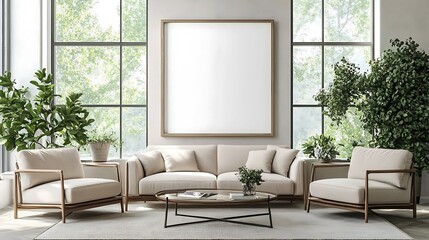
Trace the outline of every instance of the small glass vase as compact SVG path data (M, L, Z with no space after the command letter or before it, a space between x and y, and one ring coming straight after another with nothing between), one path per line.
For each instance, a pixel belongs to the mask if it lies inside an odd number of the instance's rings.
M255 195L256 184L252 184L248 183L250 184L245 184L241 185L243 186L243 195L246 196L250 196Z

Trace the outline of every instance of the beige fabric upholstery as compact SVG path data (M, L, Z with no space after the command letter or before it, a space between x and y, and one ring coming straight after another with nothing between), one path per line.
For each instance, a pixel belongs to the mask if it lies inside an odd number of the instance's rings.
M210 173L200 172L165 172L152 175L144 178L139 181L139 193L142 195L154 195L156 192L164 190L185 189L192 189L201 188L216 189L216 176Z
M149 145L146 149L146 151L151 151L155 150L163 153L173 149L179 149L192 150L195 152L195 156L197 163L199 171L204 172L215 174L217 173L217 145Z
M262 191L274 193L281 195L294 195L294 182L288 178L284 176L276 174L270 173L262 173L262 178L265 182L258 186L256 186L256 191ZM239 182L235 172L226 172L228 173L223 173L218 176L217 185L218 189L225 189L242 190L242 186L241 182Z
M273 160L272 167L272 172L275 173L280 174L284 176L288 176L288 173L291 165L299 151L300 150L290 149L276 148L276 152Z
M167 152L162 153L163 159L164 157L165 168L167 172L198 172L199 170L196 162L194 150L172 150Z
M277 152L274 150L259 150L255 151L250 151L249 154L248 159L246 163L246 167L250 169L260 170L261 168L263 172L270 173L271 173L271 169L274 155Z
M218 157L217 161L218 167L218 175L222 173L229 172L233 172L238 171L238 168L245 165L247 161L248 157L250 151L257 150L264 150L268 147L265 145L218 145Z
M121 193L121 184L117 181L107 179L91 178L79 178L75 179L68 179L64 181L65 195L65 204L72 204L95 200L117 196ZM23 203L44 204L61 204L60 181L55 181L33 187L23 191L22 195Z
M129 173L128 177L129 181L129 196L142 195L152 195L160 190L184 188L221 188L219 187L228 188L229 184L238 184L233 188L241 189L241 185L238 181L237 177L232 173L231 179L234 181L224 181L222 186L217 186L216 181L216 176L212 175L207 179L204 178L206 173L211 173L216 174L218 169L216 166L219 165L219 171L226 171L230 169L232 170L227 172L236 172L240 166L244 166L248 160L249 151L260 150L265 150L268 148L276 149L279 147L285 148L288 146L260 145L165 145L150 145L145 151L154 151L167 152L173 149L186 149L195 151L196 159L200 172L176 172L160 173L145 177L142 165L139 160L135 157L128 160L129 168ZM282 180L286 181L282 187L282 183L277 182L269 189L265 189L269 184L262 184L265 186L257 189L276 193L282 195L302 195L304 184L304 160L298 158L292 162L290 166L289 177L276 174L270 174L270 179L275 176L275 180Z
M406 150L381 149L373 148L356 147L353 151L348 176L348 178L359 179L365 179L366 170L381 170L404 169L410 169L412 162L412 153ZM409 174L401 173L387 173L385 174L370 174L368 179L389 183L398 187L405 188L408 184Z
M156 173L163 172L165 172L165 166L163 158L160 152L156 151L148 151L150 152L137 153L136 156L139 159L143 166L144 172L146 176L152 175Z
M64 179L79 178L84 178L84 173L82 165L80 161L79 154L76 148L58 148L56 149L48 149L24 150L19 152L17 162L20 169L38 169L59 170L63 170ZM59 174L44 174L28 173L26 174L22 174L21 183L22 189L24 190L40 184L52 181L59 180Z
M311 196L336 201L357 204L364 204L365 190L365 180L359 179L335 178L331 179L326 179L314 181L310 185L310 190ZM408 203L410 200L410 187L406 190L397 187L387 183L370 180L369 183L369 204L403 203Z
M139 188L138 184L140 180L144 177L145 177L143 167L139 159L135 156L134 156L127 160L128 168L128 194L132 196L139 195Z
M295 184L295 190L294 195L303 195L304 191L304 186L305 182L304 175L304 170L305 158L296 158L292 163L290 167L289 173L289 177Z

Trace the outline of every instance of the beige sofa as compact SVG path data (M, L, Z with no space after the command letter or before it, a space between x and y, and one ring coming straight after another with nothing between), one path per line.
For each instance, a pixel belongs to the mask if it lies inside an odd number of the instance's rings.
M191 172L167 172L163 171L155 174L147 175L143 165L150 167L147 162L142 161L136 156L129 159L126 164L126 210L129 201L145 200L157 200L154 196L156 192L164 190L205 188L212 189L234 189L241 190L242 186L235 174L240 166L246 165L250 151L272 149L278 147L286 148L283 146L260 145L153 145L146 148L145 152L157 151L163 153L174 150L190 150L194 151L196 161L199 171ZM264 181L261 186L257 186L257 191L264 191L278 194L279 199L303 199L304 177L304 161L301 159L295 159L288 169L282 169L288 175L284 175L273 173L263 173L262 176Z

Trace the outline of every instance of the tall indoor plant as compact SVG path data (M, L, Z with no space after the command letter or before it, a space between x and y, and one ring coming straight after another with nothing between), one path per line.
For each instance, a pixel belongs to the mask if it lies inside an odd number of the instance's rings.
M370 72L361 73L356 65L344 59L334 65L335 79L328 89L322 89L314 98L326 107L324 113L336 122L341 123L347 110L354 105L361 113L361 120L365 129L372 133L372 145L379 147L409 149L413 154L414 164L419 173L429 169L429 133L429 75L429 55L419 49L419 45L410 38L405 41L397 39L391 41L392 49L385 50L380 58L370 62Z
M35 73L36 79L29 82L36 87L38 91L33 100L28 98L29 91L27 87L16 88L16 80L12 80L10 72L6 72L0 79L0 116L1 120L0 127L0 143L4 145L8 151L15 150L57 147L68 145L82 145L86 144L88 137L86 133L86 128L95 120L88 118L89 112L82 107L79 99L82 94L78 93L71 94L65 98L66 100L64 105L54 105L54 98L60 96L54 94L54 89L53 78L51 74L46 75L46 68Z

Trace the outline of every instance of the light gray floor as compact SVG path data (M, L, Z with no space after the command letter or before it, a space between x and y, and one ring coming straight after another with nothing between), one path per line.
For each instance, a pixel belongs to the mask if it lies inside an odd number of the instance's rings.
M47 212L44 210L33 210L19 211L19 219L13 219L13 211L11 207L0 209L0 239L32 239L60 220L60 216L59 212ZM429 204L418 205L418 215L417 219L413 219L410 210L376 210L375 212L389 221L415 239L428 239L429 235ZM130 208L138 208L140 202L130 204Z

